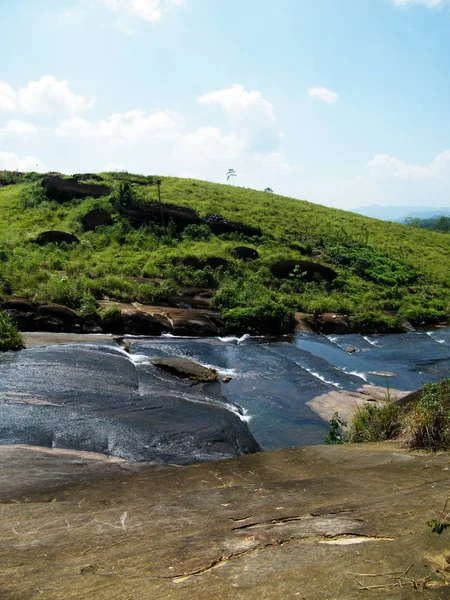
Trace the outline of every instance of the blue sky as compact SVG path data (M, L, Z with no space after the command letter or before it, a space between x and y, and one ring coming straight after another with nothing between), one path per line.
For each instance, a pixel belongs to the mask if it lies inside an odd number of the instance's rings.
M236 184L261 189L271 186L276 192L344 209L371 204L450 207L450 0L165 0L0 0L0 168L54 170L67 173L119 169L150 174L189 176L222 182L229 167L238 173Z

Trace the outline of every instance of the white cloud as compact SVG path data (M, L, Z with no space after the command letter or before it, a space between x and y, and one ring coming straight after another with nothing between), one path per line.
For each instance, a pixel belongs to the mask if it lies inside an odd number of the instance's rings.
M172 140L180 137L182 124L177 113L165 111L150 114L143 110L137 110L114 114L104 120L92 121L79 117L72 117L61 122L55 133L61 136L72 137L109 140L118 142L123 141L135 141L148 139L167 140Z
M18 103L19 107L27 114L31 114L43 112L51 112L56 107L65 109L70 113L74 113L93 108L95 102L95 98L76 94L69 89L69 85L67 81L59 81L54 77L50 75L45 75L39 81L29 82L27 87L19 89L17 93Z
M430 9L442 9L447 6L450 7L450 0L393 0L394 6L401 8L408 8L413 5L420 5Z
M132 14L136 17L151 23L158 21L162 18L164 14L170 10L174 6L180 6L184 4L184 0L98 0L114 11Z
M11 85L5 82L0 82L0 111L19 111L27 114L46 113L52 112L57 108L62 108L71 114L88 109L92 109L95 103L95 98L76 94L69 89L69 85L67 81L59 81L54 77L50 75L45 75L38 81L30 81L27 86L14 90Z
M0 81L0 112L16 111L15 93L11 85L5 82Z
M338 94L326 88L321 87L308 88L308 93L310 97L317 98L330 104L334 104L338 99Z
M217 159L234 158L238 156L243 152L244 146L243 142L232 135L223 135L220 128L212 127L201 127L193 132L185 135L180 139L175 149L176 154L188 157L191 159Z
M26 135L33 134L37 133L38 129L34 124L18 120L10 120L4 127L0 127L0 135L6 135L10 134L15 135Z
M416 180L433 179L441 177L450 169L450 149L438 155L432 163L428 165L418 165L407 163L397 158L387 154L381 154L375 155L373 159L366 164L366 166L371 174L382 177L412 180Z
M22 171L34 171L45 172L46 169L42 162L37 158L33 156L28 156L21 158L16 154L12 152L6 152L0 151L0 169L15 171L15 170Z
M245 145L247 151L251 153L265 153L275 151L278 147L283 134L277 130L275 113L272 104L263 98L261 92L256 90L248 91L241 85L235 83L233 86L212 92L198 97L198 103L206 105L220 105L225 112L230 122L232 131L230 135L239 140Z

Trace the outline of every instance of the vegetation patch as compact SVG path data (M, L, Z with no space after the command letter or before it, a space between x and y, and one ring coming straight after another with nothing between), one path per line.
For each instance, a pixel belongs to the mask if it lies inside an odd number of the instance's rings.
M19 350L24 347L24 343L22 335L18 330L14 321L4 312L0 310L0 351Z
M57 178L59 187L66 193L74 188L79 196L91 191L96 197L76 197L61 203L49 198L41 182L46 176L30 173L0 172L0 301L12 296L38 302L65 304L87 315L94 315L101 301L163 303L187 288L207 288L213 292L212 304L231 327L245 331L280 333L294 327L294 312L343 314L348 316L353 331L387 333L402 330L405 318L415 324L446 321L450 312L450 248L446 236L414 227L386 222L265 192L189 179L136 175L125 173L80 174L73 178ZM40 233L47 231L63 232L80 240L77 245L54 240L40 247L36 242ZM273 266L282 262L293 266L283 278L273 272ZM193 257L199 265L185 263Z

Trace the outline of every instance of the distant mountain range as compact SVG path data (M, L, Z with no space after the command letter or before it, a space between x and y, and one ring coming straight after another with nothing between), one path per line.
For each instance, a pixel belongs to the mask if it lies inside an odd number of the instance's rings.
M362 215L387 221L403 222L407 218L415 218L426 219L441 215L450 216L450 207L437 207L433 208L421 206L392 206L371 205L363 207L359 207L351 211Z

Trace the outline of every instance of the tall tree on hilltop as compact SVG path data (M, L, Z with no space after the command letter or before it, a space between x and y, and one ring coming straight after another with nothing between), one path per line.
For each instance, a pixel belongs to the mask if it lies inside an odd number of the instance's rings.
M237 173L236 173L235 169L229 169L227 172L227 181L229 181L231 177L231 179L234 186L234 178L237 177Z

